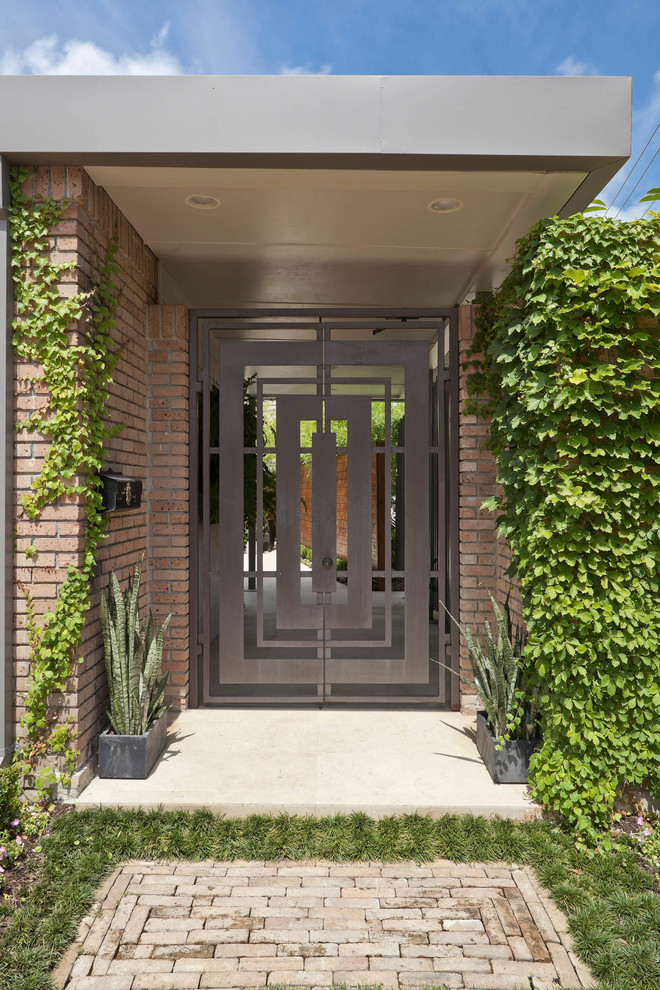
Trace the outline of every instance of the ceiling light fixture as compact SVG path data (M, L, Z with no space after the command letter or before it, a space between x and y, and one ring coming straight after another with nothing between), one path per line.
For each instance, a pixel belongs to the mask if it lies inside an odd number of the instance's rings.
M439 198L429 203L427 207L430 212L437 213L453 213L463 208L464 204L461 200L454 198Z
M197 209L207 210L214 209L220 206L221 204L220 200L213 196L199 193L201 194L192 194L186 197L185 202L190 206Z

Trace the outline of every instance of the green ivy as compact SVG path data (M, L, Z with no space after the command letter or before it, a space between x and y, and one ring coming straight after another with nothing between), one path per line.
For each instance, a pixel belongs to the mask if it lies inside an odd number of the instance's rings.
M488 500L487 507L500 512L499 530L509 543L530 633L525 652L536 685L543 724L543 746L532 761L531 776L536 800L566 816L585 836L608 823L621 784L644 785L660 796L660 331L660 216L650 218L625 223L597 217L542 220L520 243L510 276L478 317L474 348L473 409L491 413L491 442L504 495Z
M101 263L93 289L69 297L60 295L59 284L65 274L74 271L74 262L53 263L48 235L71 203L27 196L22 186L32 172L22 169L12 171L9 222L12 255L11 259L16 318L13 323L15 352L19 360L38 369L24 379L46 395L46 403L16 424L17 431L42 436L50 443L40 472L23 498L23 508L28 518L36 520L47 505L81 504L84 514L84 545L80 567L69 566L53 607L39 623L29 587L22 585L27 607L27 629L30 647L30 671L23 723L27 745L21 755L29 769L46 753L62 753L69 773L76 759L71 721L58 719L58 708L52 705L52 695L63 692L74 665L73 653L79 645L89 601L89 585L105 526L98 473L104 463L104 442L118 430L106 424L107 388L119 355L112 342L116 308L116 290L112 279L119 267L113 261L117 242L111 242ZM26 560L38 559L34 545L25 549ZM52 770L44 778L46 785L55 779Z

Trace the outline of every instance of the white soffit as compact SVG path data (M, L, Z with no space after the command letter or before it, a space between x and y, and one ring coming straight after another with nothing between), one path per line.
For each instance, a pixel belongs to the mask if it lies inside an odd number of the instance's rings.
M461 300L470 290L491 288L502 280L516 241L538 217L560 211L587 173L376 171L372 170L206 169L87 166L91 178L105 189L160 260L164 275L162 290L168 301L182 301L201 308L259 305L332 306L348 305L447 306ZM464 206L456 213L436 214L427 210L430 201L443 197L460 199ZM191 209L185 198L194 193L215 197L222 204L216 210Z

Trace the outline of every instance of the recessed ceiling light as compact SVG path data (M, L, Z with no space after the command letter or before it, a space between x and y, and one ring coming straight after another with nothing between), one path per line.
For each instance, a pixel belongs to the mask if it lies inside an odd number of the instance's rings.
M461 200L454 198L441 198L434 200L428 204L428 210L434 213L453 213L463 208L464 204Z
M220 200L213 196L205 194L192 194L187 196L185 202L190 206L197 209L208 210L217 208L221 205Z

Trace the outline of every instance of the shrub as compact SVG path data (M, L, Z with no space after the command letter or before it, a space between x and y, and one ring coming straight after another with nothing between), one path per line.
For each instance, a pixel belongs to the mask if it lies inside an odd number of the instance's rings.
M17 760L0 769L0 888L6 868L11 866L24 852L26 837L39 833L43 828L48 816L36 807L21 802L22 770L21 763Z
M20 810L21 778L21 772L19 763L12 763L0 769L0 833L7 829L11 821L17 818Z

